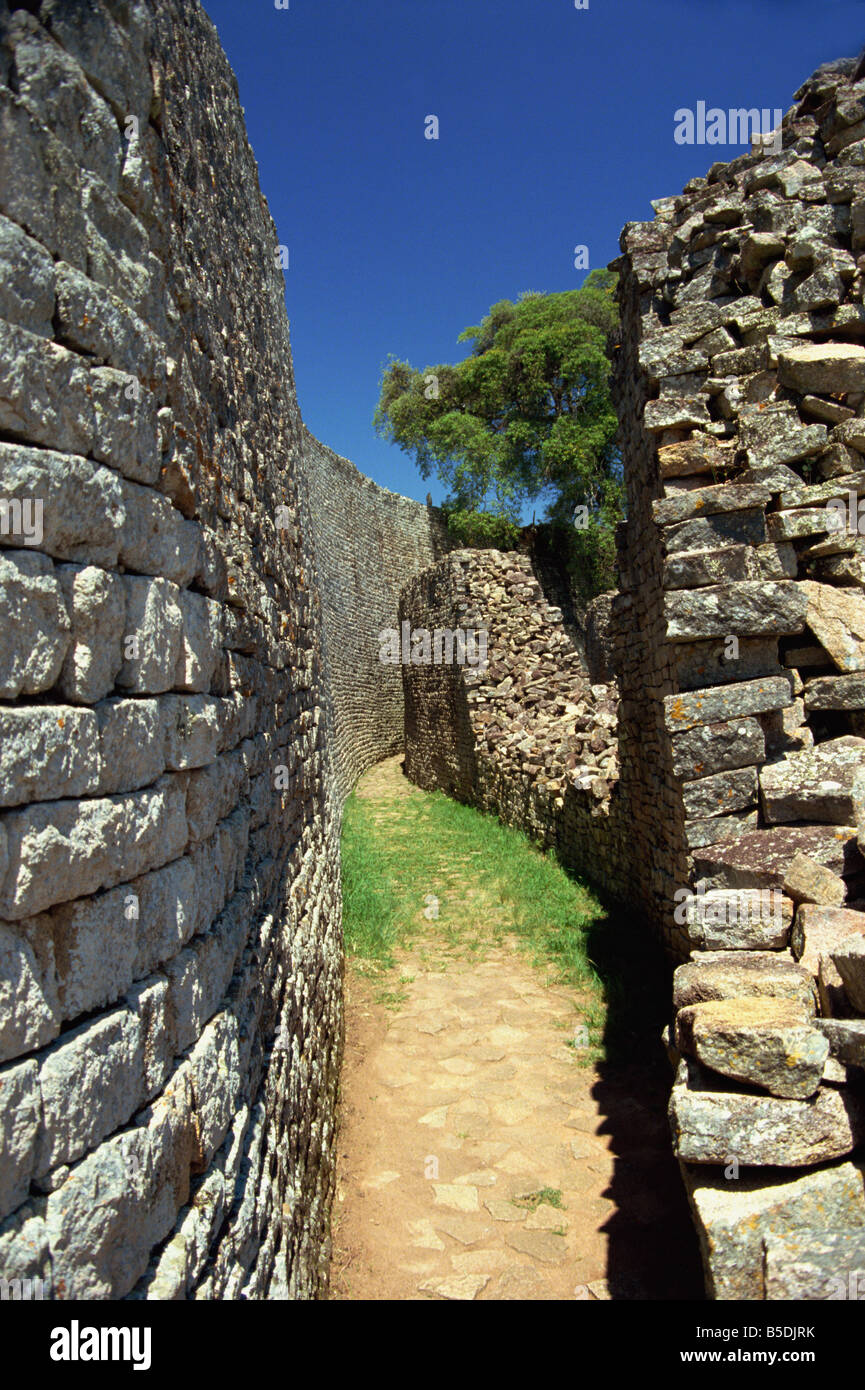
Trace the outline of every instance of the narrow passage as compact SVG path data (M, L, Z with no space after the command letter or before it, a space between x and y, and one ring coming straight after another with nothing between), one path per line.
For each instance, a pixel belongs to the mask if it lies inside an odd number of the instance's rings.
M347 1024L330 1297L337 1300L702 1298L702 1284L695 1241L669 1140L665 1112L670 1075L645 998L627 1000L629 968L643 996L650 986L625 925L608 922L596 899L518 833L441 795L423 792L405 779L398 757L367 772L348 807L343 842L347 952ZM622 980L599 982L593 965L612 931L625 964ZM622 1016L630 1006L636 1024L622 1029Z

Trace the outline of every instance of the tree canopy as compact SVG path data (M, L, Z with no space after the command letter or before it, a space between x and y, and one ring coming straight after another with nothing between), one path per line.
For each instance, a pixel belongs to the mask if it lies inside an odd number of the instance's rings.
M412 456L424 479L434 473L448 490L446 509L463 529L472 517L479 532L501 534L501 526L515 526L527 504L543 503L549 520L574 526L576 544L597 557L604 551L603 571L612 563L612 526L621 514L621 468L614 440L617 422L610 395L607 337L616 327L615 276L604 270L591 272L579 290L550 294L527 291L514 302L506 299L494 304L480 324L465 329L457 340L473 344L464 361L416 369L406 362L391 358L384 371L375 421L376 431ZM590 587L606 581L600 573Z

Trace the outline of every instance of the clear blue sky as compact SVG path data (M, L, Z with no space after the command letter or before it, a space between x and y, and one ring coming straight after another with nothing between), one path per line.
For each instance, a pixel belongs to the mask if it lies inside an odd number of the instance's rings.
M615 257L623 223L652 217L650 199L677 193L688 179L741 152L742 147L680 147L673 142L674 110L705 100L709 106L789 108L795 88L821 63L858 52L865 43L864 0L590 0L588 10L575 10L573 0L290 0L290 10L277 10L272 0L203 0L235 71L263 191L290 259L286 283L297 390L305 423L317 436L387 488L422 499L429 488L438 502L442 489L421 479L408 456L375 436L372 423L382 368L391 352L419 367L465 355L456 338L464 326L478 322L492 303L527 290L560 291L578 287L585 273L574 269L574 246L587 245L593 269ZM424 119L439 116L440 140L424 139Z

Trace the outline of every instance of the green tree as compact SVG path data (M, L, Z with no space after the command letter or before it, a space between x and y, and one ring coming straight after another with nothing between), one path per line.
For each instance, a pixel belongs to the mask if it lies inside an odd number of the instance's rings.
M515 302L503 300L493 306L480 325L464 329L458 341L473 344L464 361L418 369L393 358L384 371L375 421L376 431L412 456L424 479L435 474L448 490L447 508L460 535L490 532L490 517L515 525L527 504L542 502L549 520L574 527L574 540L592 590L609 582L613 561L612 527L622 514L621 462L614 441L617 422L610 395L610 366L605 343L618 324L614 295L616 277L606 271L593 271L580 289L556 294L525 293Z

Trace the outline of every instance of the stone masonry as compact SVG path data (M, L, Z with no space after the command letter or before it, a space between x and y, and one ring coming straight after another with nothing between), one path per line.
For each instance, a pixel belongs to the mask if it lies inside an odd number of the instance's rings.
M377 629L395 621L399 585L440 553L441 526L427 509L378 489L304 431L296 402L276 233L262 197L232 74L210 23L195 0L50 0L23 8L0 4L0 879L0 1278L39 1278L51 1298L310 1298L325 1287L342 1014L338 840L343 799L357 773L395 750L402 726L401 686L377 660Z
M491 670L406 667L407 769L423 785L437 785L519 824L646 918L676 964L670 1055L677 1070L669 1117L704 1252L708 1293L714 1298L781 1299L864 1296L865 1166L865 555L858 500L865 497L865 88L852 61L821 70L803 86L783 123L781 152L756 149L654 204L655 220L626 227L619 261L622 340L612 348L629 507L619 535L620 590L612 601L613 658L618 688L618 757L607 757L595 727L609 707L608 687L590 686L522 557L451 557L406 586L400 612L414 624L454 623L462 609L490 629ZM566 820L577 787L598 800ZM596 746L602 769L581 766Z
M629 513L619 535L620 590L591 619L594 684L523 554L452 552L436 512L378 488L305 431L296 400L276 232L261 193L232 73L198 0L46 0L17 8L0 0L0 958L0 1278L39 1279L51 1299L308 1298L325 1290L342 1022L339 834L343 801L362 770L399 749L404 716L408 774L516 823L645 918L677 966L674 982L672 1129L716 1299L841 1298L865 1284L865 559L858 507L865 491L865 85L848 62L817 72L784 119L781 153L758 150L713 170L624 231L619 269L622 336L614 351ZM379 630L400 627L488 631L486 666L382 662Z
M527 556L514 552L455 550L435 566L417 575L403 590L399 616L416 630L487 630L487 666L454 663L404 664L406 773L420 787L438 789L492 813L556 851L564 864L591 874L612 898L627 898L627 820L620 794L616 726L617 692L615 685L591 684L580 657L564 630L560 610L547 603Z
M850 1279L861 1267L865 1101L861 969L865 939L864 831L865 575L857 499L865 493L865 314L865 83L853 81L853 61L821 70L804 85L783 121L781 151L755 150L692 181L682 196L657 201L655 221L626 227L618 269L623 326L616 371L628 492L628 519L620 535L621 592L614 605L621 690L620 759L636 858L648 867L638 888L642 909L681 966L675 975L671 1055L678 1068L669 1115L704 1252L708 1293L717 1298L849 1297Z
M317 587L322 608L324 649L327 668L325 687L334 732L334 765L340 795L345 796L369 765L402 751L404 738L404 704L400 667L379 661L379 631L395 626L400 590L407 577L426 568L449 549L447 530L439 513L377 486L346 461L304 432L304 469L313 521Z

